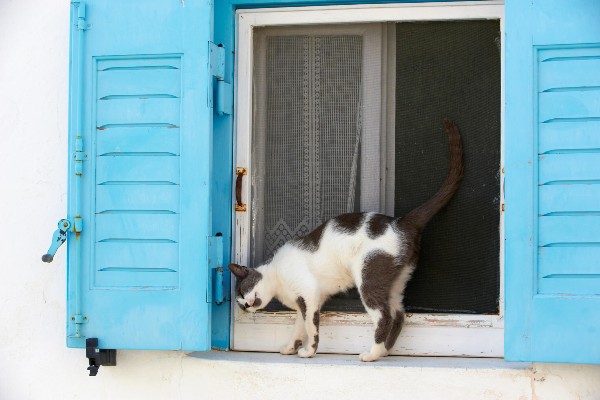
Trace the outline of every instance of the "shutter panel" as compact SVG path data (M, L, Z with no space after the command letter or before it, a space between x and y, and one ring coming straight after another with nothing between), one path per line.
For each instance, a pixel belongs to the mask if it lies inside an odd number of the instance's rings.
M210 305L207 301L207 238L210 226L210 177L212 112L208 103L209 83L208 45L211 38L211 2L189 0L185 2L161 0L139 2L132 0L110 1L89 1L73 4L71 30L70 155L74 153L76 137L81 134L83 145L83 173L79 179L73 166L70 171L69 216L82 216L83 230L68 242L68 297L67 342L69 347L85 347L85 338L98 337L100 348L206 350L210 348Z
M505 357L510 360L591 363L600 363L600 84L600 6L596 0L549 0L528 2L512 0L506 2L506 230L506 304Z

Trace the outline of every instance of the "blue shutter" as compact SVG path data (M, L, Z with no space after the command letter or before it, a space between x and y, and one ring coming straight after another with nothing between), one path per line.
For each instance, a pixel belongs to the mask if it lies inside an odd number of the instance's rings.
M596 0L508 0L506 4L506 220L506 296L505 357L510 360L586 363L600 363L600 3Z
M210 1L125 0L115 1L90 1L73 3L71 16L70 155L74 158L69 171L69 216L82 231L70 237L68 252L67 342L69 347L85 347L85 338L97 337L101 348L126 349L168 349L205 350L210 348L210 305L207 301L208 266L207 261L207 244L211 226L210 215L212 111L209 105L209 74L208 51L211 38L212 6Z

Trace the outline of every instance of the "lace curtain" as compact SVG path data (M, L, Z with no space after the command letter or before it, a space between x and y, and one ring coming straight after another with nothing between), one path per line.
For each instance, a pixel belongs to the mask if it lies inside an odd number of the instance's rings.
M360 166L362 61L363 41L360 35L281 35L258 38L255 44L254 109L255 125L253 135L252 217L253 259L255 265L269 259L278 248L291 239L308 234L313 229L331 217L359 209L358 199Z

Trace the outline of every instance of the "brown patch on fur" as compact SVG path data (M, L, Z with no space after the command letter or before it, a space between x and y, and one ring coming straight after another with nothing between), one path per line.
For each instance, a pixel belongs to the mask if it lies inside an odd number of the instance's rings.
M363 281L361 287L359 288L361 297L366 306L372 309L378 310L382 310L382 307L389 307L389 297L391 288L401 269L396 263L395 258L391 255L382 251L376 251L369 254L365 260L362 272L362 277Z
M233 272L236 277L236 293L238 297L242 297L252 290L256 285L262 278L262 274L256 270L234 264L230 264L229 269ZM259 303L256 306L260 305L260 299L257 299L254 301ZM240 268L237 268L231 266L236 266Z
M303 320L306 320L306 304L304 299L302 298L304 297L299 296L296 300L297 303L299 307Z
M305 236L297 240L298 247L312 252L316 252L318 250L323 232L327 224L325 223L319 226Z
M403 324L405 316L404 312L397 311L388 335L385 341L385 347L388 351L393 347L402 329Z
M380 236L385 232L387 228L394 219L385 215L379 214L371 215L369 220L367 223L367 233L370 239L374 239Z
M232 263L228 265L228 269L240 280L245 278L248 274L248 269L247 267Z
M401 219L397 221L398 228L403 232L405 241L405 248L403 252L399 257L397 261L399 265L405 266L408 265L416 265L420 256L422 231L410 220Z
M313 338L314 340L314 342L312 346L315 351L317 350L319 342L319 334L315 334Z
M317 332L313 337L314 341L313 345L312 346L315 351L316 351L319 343L319 331L320 315L319 310L318 310L314 312L313 317L313 324L315 325Z
M349 213L347 214L343 214L333 219L336 229L342 233L351 234L355 233L361 226L363 220L365 215L364 213Z
M376 325L375 338L375 343L381 343L385 342L391 331L393 326L393 321L390 311L390 294L394 283L402 269L396 258L389 254L381 251L377 251L368 255L365 261L362 272L363 283L360 288L360 293L362 301L368 308L381 311L381 317Z
M384 342L388 336L390 332L392 323L392 319L389 310L389 306L385 307L381 310L381 317L378 323L375 333L375 343L378 344Z
M294 343L294 351L297 352L298 350L302 345L302 341L300 340L296 340Z

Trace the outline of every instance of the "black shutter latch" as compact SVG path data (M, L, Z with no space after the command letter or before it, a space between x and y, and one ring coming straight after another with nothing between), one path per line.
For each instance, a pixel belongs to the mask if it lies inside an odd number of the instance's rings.
M91 371L89 372L89 376L96 376L98 372L99 367L103 365L106 366L116 366L116 350L112 349L98 349L98 338L86 338L86 356L89 360L89 365L87 370Z

